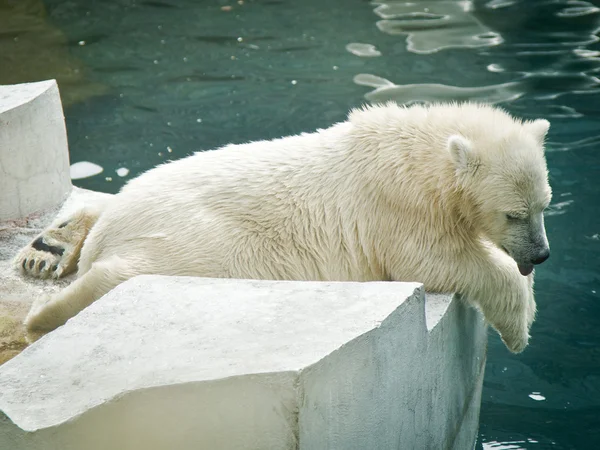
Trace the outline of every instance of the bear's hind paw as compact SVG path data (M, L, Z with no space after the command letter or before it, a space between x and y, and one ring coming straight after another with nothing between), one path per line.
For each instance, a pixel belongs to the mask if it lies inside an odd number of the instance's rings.
M62 254L64 254L64 248L56 247L52 247L54 252L38 249L42 246L38 245L41 237L27 247L23 249L15 261L21 271L25 274L32 277L45 279L50 277L59 278L64 270L60 263ZM60 249L60 253L55 250Z
M49 228L37 237L18 254L14 261L15 266L26 275L37 278L59 278L71 272L73 268L73 261L77 259L78 253L74 243L69 242L69 236L65 229L67 222L55 228Z

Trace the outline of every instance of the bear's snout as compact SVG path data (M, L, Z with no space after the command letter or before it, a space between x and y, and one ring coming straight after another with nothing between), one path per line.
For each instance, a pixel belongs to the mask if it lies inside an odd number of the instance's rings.
M537 265L541 264L546 261L549 257L550 256L550 252L549 248L545 248L540 251L540 253L532 260L532 264Z

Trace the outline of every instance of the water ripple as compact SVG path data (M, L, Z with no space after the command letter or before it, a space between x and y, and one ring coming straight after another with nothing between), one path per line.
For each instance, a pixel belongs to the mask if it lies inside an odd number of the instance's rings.
M377 27L383 32L390 35L407 35L407 49L412 52L422 54L434 53L446 48L470 48L494 46L504 42L500 34L487 27L471 14L473 6L471 1L452 2L448 1L425 1L417 3L404 3L388 2L381 3L373 11L384 20L377 21Z
M528 439L527 441L509 441L505 442L489 441L482 444L484 450L525 450L528 448L520 445L522 444L533 443L537 443L537 441L532 439Z
M485 4L486 7L490 9L499 9L511 6L517 3L516 1L512 0L491 0Z
M580 2L583 3L587 3L588 6L568 7L556 13L556 16L561 17L578 17L592 14L596 14L600 12L600 8L593 6L586 2Z
M562 202L551 204L544 214L546 216L552 216L561 215L567 213L566 208L574 202L574 200L567 200Z
M595 147L600 145L600 135L595 135L597 136L592 136L582 139L566 143L549 141L547 144L547 152L561 152L584 148L589 147Z
M374 57L381 56L381 52L377 50L375 46L371 44L359 43L350 43L346 45L346 50L351 53L357 56L364 57Z
M476 101L492 103L499 103L517 99L526 93L521 82L513 82L477 87L462 87L431 83L427 84L415 84L397 85L386 79L370 74L359 74L354 77L354 82L359 85L373 87L374 90L365 94L365 98L371 102L378 103L393 100L401 104L409 104L417 102L425 102L423 103L450 101Z

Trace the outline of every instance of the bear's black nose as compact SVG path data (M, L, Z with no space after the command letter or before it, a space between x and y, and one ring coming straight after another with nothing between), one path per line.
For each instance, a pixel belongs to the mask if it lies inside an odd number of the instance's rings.
M544 262L549 258L550 254L550 250L548 249L543 249L545 250L541 251L537 257L531 262L535 265L538 265Z

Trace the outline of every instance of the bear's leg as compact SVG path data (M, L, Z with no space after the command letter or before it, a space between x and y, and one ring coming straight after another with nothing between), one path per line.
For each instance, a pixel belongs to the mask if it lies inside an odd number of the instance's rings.
M128 279L140 274L133 266L117 256L113 256L109 259L97 262L92 265L91 269L63 290L54 295L42 297L34 302L25 320L28 336L31 341L37 340L40 336L64 324L69 319L78 313L115 287Z
M101 210L88 208L77 211L65 221L53 224L46 229L28 245L20 251L14 260L16 267L25 274L37 278L61 278L75 271L82 246L89 231L96 222L100 214Z
M473 302L480 308L486 319L499 333L503 341L509 350L514 353L521 353L529 343L529 330L534 320L536 311L533 289L533 273L526 278L520 274L515 264L511 264L501 260L497 260L484 264L479 263L478 269L472 268L473 273L478 273L477 277L472 278L469 286L465 286L464 294L468 300Z
M533 289L533 273L526 277L521 275L514 260L503 251L487 241L480 241L476 247L460 253L445 251L438 256L439 262L438 269L446 268L449 270L437 270L429 280L429 285L437 286L432 291L453 283L455 292L461 293L461 298L470 303L481 311L487 321L500 335L507 348L514 353L521 353L528 346L530 328L535 318L536 306Z

